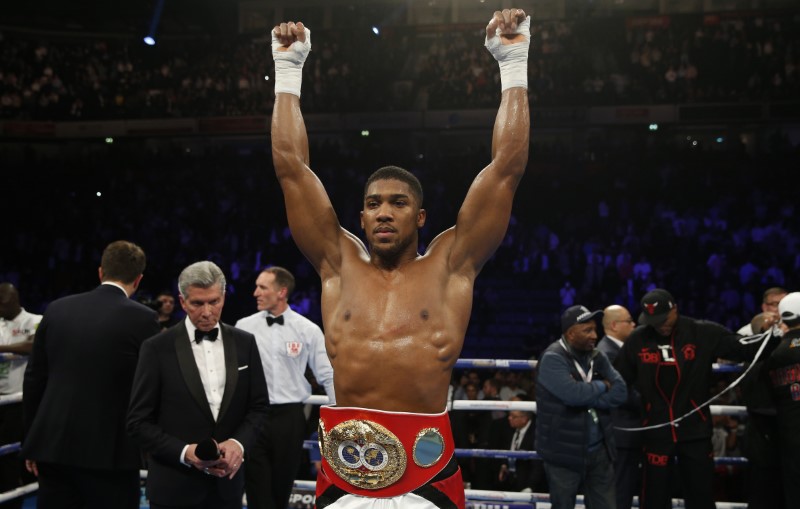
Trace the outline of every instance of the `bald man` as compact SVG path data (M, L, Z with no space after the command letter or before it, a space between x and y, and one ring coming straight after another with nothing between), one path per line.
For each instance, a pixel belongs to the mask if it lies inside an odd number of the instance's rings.
M1 283L0 288L0 352L4 353L28 355L31 351L36 330L43 316L27 312L20 304L19 291L10 283ZM0 406L0 443L7 444L21 441L23 432L22 403L18 402ZM21 393L24 374L27 363L27 357L17 357L19 358L0 361L0 395ZM8 491L21 485L22 463L16 454L0 455L0 492ZM0 508L18 508L22 506L22 498L0 504Z
M640 473L639 465L641 458L641 436L637 433L620 431L615 429L615 439L617 447L617 455L614 461L617 509L631 509L633 496L638 492ZM636 326L636 322L625 307L618 305L611 305L604 309L602 324L605 334L597 345L597 349L605 353L609 360L613 363L622 346ZM622 405L611 410L611 417L614 427L640 427L639 395L635 390L629 388L627 401Z

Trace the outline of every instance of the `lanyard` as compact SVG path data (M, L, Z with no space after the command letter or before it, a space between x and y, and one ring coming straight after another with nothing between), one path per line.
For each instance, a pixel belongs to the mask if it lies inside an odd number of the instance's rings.
M588 376L576 359L572 358L573 362L581 377L584 381L588 383L592 381L593 373L593 365L594 359L590 359L589 365ZM568 349L563 337L560 339L560 343L567 353L569 353L569 349Z

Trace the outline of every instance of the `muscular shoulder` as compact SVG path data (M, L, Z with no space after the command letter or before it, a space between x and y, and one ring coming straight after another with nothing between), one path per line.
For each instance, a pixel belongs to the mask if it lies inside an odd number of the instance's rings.
M438 235L430 242L425 254L428 255L434 253L445 252L451 248L455 237L455 227L453 226L444 231Z
M344 228L339 227L338 250L328 254L317 269L322 280L327 281L340 275L342 270L351 266L365 263L369 263L369 253L366 247L359 237Z

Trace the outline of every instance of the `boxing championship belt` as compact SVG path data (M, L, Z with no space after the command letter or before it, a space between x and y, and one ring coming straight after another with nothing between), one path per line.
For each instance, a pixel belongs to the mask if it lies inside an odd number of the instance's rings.
M445 468L452 457L455 449L447 411L437 414L400 413L349 407L324 407L320 408L319 438L323 470L333 484L348 493L375 498L395 497L412 491L426 484Z

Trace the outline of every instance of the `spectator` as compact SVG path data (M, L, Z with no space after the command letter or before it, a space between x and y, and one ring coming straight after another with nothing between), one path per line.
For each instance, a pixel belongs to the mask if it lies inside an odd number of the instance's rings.
M763 294L761 307L762 313L766 316L772 317L772 323L777 325L778 321L778 307L781 300L786 296L788 292L786 289L779 287L770 287ZM742 335L747 336L752 335L755 333L750 322L740 328L737 332Z
M175 301L174 297L170 291L165 290L157 295L156 300L161 303L158 309L158 320L163 330L171 327L177 324L180 320L174 316L175 306Z
M611 365L606 355L595 349L597 338L595 318L601 311L590 312L586 307L576 305L567 309L561 317L562 337L547 348L538 364L537 395L538 414L536 422L536 444L543 461L550 493L551 506L555 509L573 508L579 489L585 494L586 505L599 508L611 508L615 506L613 467L616 451L609 409L624 403L627 393L624 382Z
M512 491L529 493L534 492L538 493L547 492L547 483L542 461L538 459L520 459L510 458L501 463L497 477L498 482L495 487L502 491ZM508 415L508 422L513 431L508 447L509 451L535 451L535 417L533 412L516 410L511 410Z

